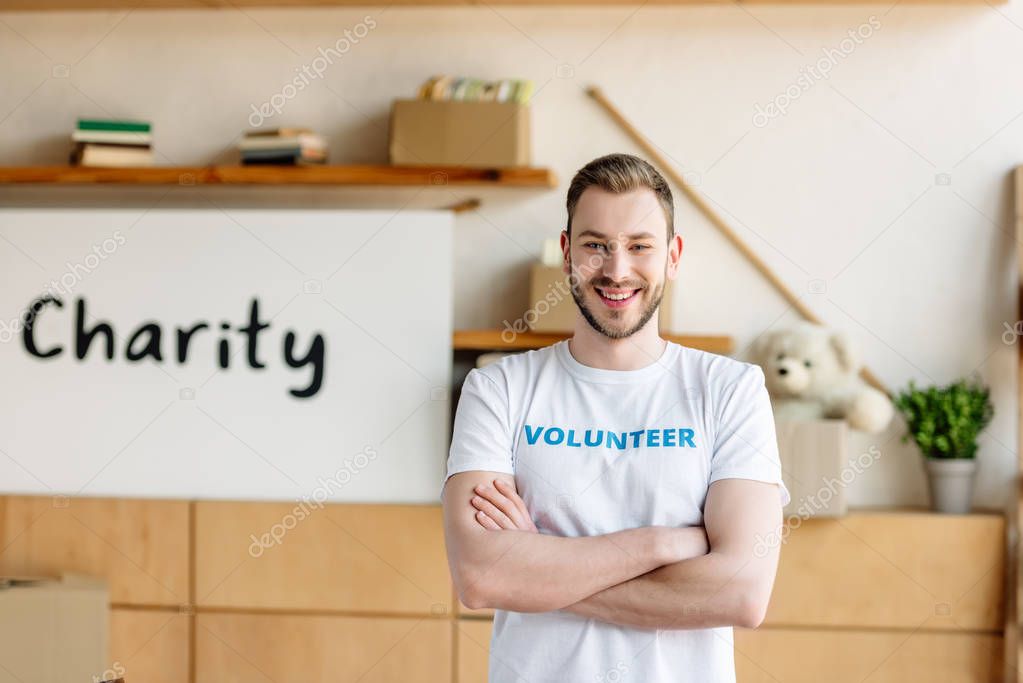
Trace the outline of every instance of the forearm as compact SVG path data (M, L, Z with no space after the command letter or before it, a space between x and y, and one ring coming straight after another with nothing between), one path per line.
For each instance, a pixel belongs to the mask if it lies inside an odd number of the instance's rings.
M763 618L761 605L766 605L770 590L770 580L765 589L763 578L739 558L720 553L710 553L662 567L623 583L610 587L566 608L570 612L585 617L625 626L654 629L685 629L736 626L755 628Z
M710 553L665 566L634 579L604 590L569 607L569 611L586 617L627 626L662 629L708 628L726 626L757 628L766 614L779 561L780 543L764 543L763 539L780 538L782 516L775 484L743 479L723 479L710 484L706 502L704 520Z
M596 593L644 574L679 557L678 544L671 529L660 527L645 527L590 537L561 537L517 531L494 531L479 529L478 533L489 535L486 541L472 544L478 551L459 558L453 565L456 584L463 603L472 608L490 607L522 612L552 611L566 607Z

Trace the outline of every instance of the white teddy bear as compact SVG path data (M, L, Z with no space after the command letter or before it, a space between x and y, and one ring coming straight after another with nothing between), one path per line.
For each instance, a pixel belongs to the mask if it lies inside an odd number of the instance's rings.
M859 377L860 363L850 338L846 334L802 321L790 329L765 333L754 343L752 360L763 368L768 391L771 396L776 419L795 419L844 418L851 428L870 433L879 433L889 425L894 413L894 408L888 396L866 384Z

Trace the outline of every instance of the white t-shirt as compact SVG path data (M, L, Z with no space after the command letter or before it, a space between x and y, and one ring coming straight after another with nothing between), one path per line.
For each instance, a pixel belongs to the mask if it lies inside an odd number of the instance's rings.
M516 485L540 533L562 536L590 536L650 525L685 526L702 524L704 503L710 482L727 477L778 483L783 507L791 497L782 479L773 415L760 366L669 343L660 359L641 369L628 371L600 369L578 363L564 341L546 348L512 356L468 373L457 408L446 476L474 469L514 474ZM734 683L733 628L655 630L618 626L565 612L525 613L496 610L490 653L491 683L583 682L587 683L644 682Z

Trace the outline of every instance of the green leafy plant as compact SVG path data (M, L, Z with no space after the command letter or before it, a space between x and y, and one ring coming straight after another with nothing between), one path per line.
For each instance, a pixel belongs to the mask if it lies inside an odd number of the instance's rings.
M909 387L898 395L894 402L907 421L908 431L901 439L904 443L912 436L923 454L929 458L960 459L974 458L978 447L977 436L993 418L994 408L990 400L990 389L976 380L968 384L965 378L944 387L935 386L919 389L910 380Z

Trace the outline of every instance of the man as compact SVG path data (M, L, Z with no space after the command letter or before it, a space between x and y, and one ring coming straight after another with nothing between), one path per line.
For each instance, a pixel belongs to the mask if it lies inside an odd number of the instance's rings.
M445 533L452 576L461 601L470 608L496 607L490 654L491 682L735 682L732 626L756 628L764 618L777 568L779 528L789 493L782 481L773 418L760 367L670 343L659 337L656 314L666 282L676 279L684 241L674 231L672 194L663 177L643 159L615 153L590 162L575 175L567 195L568 223L561 235L564 265L579 312L571 339L540 350L512 356L468 373L457 409L443 496Z

